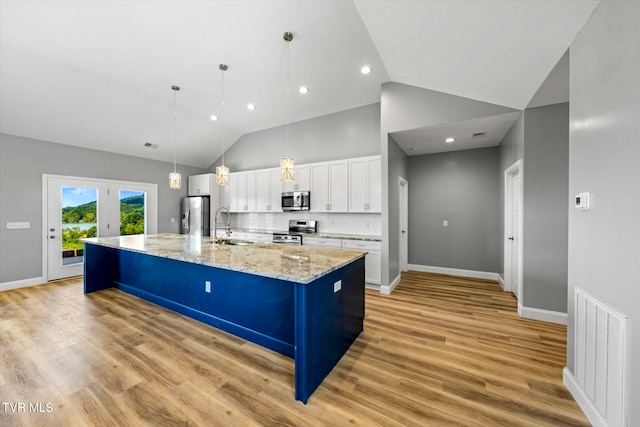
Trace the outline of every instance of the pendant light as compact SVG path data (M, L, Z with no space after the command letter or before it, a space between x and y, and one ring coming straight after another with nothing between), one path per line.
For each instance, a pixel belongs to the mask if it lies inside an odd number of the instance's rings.
M284 181L294 181L294 159L289 156L289 101L290 81L289 58L289 50L290 43L293 39L293 35L290 31L283 34L283 38L287 43L287 75L286 98L286 157L281 159L281 179Z
M181 179L181 174L177 172L176 164L177 146L177 93L181 87L174 85L170 87L174 92L174 167L173 171L169 175L169 185L170 189L180 189L182 180Z
M224 145L224 125L227 125L224 122L225 117L224 113L225 109L225 94L224 73L228 68L228 66L224 64L220 64L219 68L222 72L222 112L221 119L222 151L222 161L221 166L216 167L216 180L218 185L229 185L229 168L224 165L224 154L225 150Z

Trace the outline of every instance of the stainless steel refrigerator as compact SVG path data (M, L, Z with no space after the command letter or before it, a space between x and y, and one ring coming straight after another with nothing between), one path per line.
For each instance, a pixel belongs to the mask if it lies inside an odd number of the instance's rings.
M210 201L209 197L197 196L199 197L186 197L181 200L181 234L197 235L202 236L210 236Z

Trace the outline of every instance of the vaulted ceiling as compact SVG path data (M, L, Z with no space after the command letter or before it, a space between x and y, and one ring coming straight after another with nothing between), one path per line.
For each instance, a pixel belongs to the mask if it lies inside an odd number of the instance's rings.
M393 81L519 109L525 108L600 1L568 1L220 1L4 1L0 1L0 129L3 133L173 162L174 140L174 84L182 88L177 94L177 163L207 168L220 156L223 136L227 147L244 134L378 102L382 82ZM281 37L286 30L295 34L289 45L290 95L287 102L287 44ZM230 66L225 75L225 107L223 116L221 62ZM360 68L367 63L374 71L362 76ZM296 90L303 84L310 89L304 96ZM208 118L213 114L223 117L215 122ZM254 103L257 109L249 111L246 104ZM147 141L158 148L144 148Z

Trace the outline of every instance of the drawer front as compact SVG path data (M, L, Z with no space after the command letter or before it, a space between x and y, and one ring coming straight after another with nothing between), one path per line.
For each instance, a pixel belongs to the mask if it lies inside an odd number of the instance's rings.
M352 240L342 239L342 248L348 249L352 249L374 251L381 251L381 242L370 241L356 240Z
M303 245L323 246L327 247L342 248L342 243L340 239L321 238L313 237L303 237Z

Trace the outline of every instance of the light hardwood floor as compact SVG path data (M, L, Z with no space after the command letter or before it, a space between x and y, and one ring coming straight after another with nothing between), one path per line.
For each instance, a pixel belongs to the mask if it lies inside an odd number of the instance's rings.
M560 380L565 362L566 327L518 317L515 299L495 282L409 271L390 297L367 290L365 330L305 405L294 400L293 360L113 289L83 296L81 277L34 287L0 292L0 426L44 425L151 426L178 425L226 426L283 425L308 426L324 425L399 426L535 426L590 425ZM16 403L25 403L25 411L10 409ZM29 404L40 404L39 411L30 411Z

